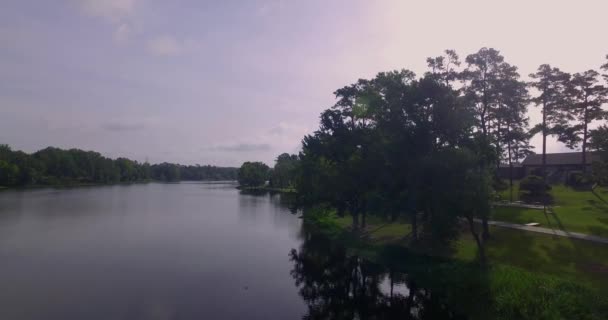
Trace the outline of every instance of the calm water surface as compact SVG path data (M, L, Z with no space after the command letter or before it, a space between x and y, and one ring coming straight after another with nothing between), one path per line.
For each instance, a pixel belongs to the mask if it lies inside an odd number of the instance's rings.
M347 257L343 250L303 235L301 220L287 208L285 200L278 195L243 195L229 183L182 183L178 184L151 184L0 192L0 319L105 319L300 319L305 316L316 319L389 318L393 317L422 318L431 310L442 318L452 317L442 305L435 305L427 291L409 289L407 277L391 275L380 266L372 266L357 258Z

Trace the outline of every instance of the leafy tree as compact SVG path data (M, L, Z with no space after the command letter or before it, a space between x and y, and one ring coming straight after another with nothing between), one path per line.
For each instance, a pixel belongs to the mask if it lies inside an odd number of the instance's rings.
M238 168L226 167L219 167L207 165L202 166L200 165L193 165L188 166L180 165L180 178L183 180L190 180L194 181L203 180L237 180L237 172Z
M602 157L602 161L592 163L592 174L595 181L602 185L608 185L608 162L606 161L608 158L608 126L602 125L597 128L590 131L590 148L597 151L601 153Z
M608 55L607 53L606 58L607 62L603 65L602 64L601 69L605 71L607 73L603 74L603 76L606 81L608 81Z
M382 213L394 217L404 213L413 225L412 240L416 240L419 235L438 243L448 242L458 235L458 218L467 216L482 219L489 216L489 191L473 183L464 184L466 180L487 181L487 172L481 164L495 161L496 151L481 134L481 130L475 132L474 106L436 74L428 73L418 80L409 70L381 72L371 80L360 80L335 92L338 99L336 105L322 113L319 130L304 138L298 187L299 194L308 204L331 206L341 215L352 215L354 231L365 228L366 215ZM460 193L465 191L476 197L463 197ZM482 247L479 255L484 256Z
M602 119L606 117L606 112L602 109L602 105L608 100L608 89L604 86L599 84L599 73L593 70L589 70L585 72L574 74L567 85L568 103L568 111L576 121L576 125L570 125L566 128L563 139L567 144L568 147L573 148L577 147L580 143L582 146L582 162L584 169L587 162L586 158L588 146L589 131L588 127L591 122Z
M16 184L18 180L19 174L19 168L15 165L2 160L0 160L0 186L12 186Z
M20 151L13 151L8 145L0 145L0 161L4 162L3 166L6 178L10 168L10 185L24 186L29 185L54 185L65 184L130 182L154 180L165 181L178 181L182 179L195 180L236 180L236 174L237 168L226 168L210 166L185 166L167 163L152 165L124 158L113 159L107 158L96 152L76 149L63 150L58 148L49 147L30 154ZM184 177L180 173L184 171Z
M590 131L590 145L591 149L599 151L604 153L608 153L608 126L602 125L595 129Z
M240 185L248 187L256 187L264 185L264 184L268 178L269 171L269 167L265 164L261 162L244 162L238 171L238 181Z
M170 163L162 163L158 164L152 166L151 169L152 173L152 177L157 180L171 182L180 181L181 174L179 165Z
M299 160L297 155L292 155L284 153L277 157L275 165L270 176L270 186L277 188L287 188L294 187L296 178L297 171Z
M506 63L500 66L497 84L497 103L494 120L496 136L496 146L501 158L507 161L510 173L509 178L510 200L513 201L513 163L521 160L531 153L529 144L530 136L527 132L528 121L527 112L527 107L529 99L527 87L524 82L519 80L519 75L516 68Z
M537 90L538 94L536 97L532 98L532 102L541 107L542 117L542 122L534 127L531 131L532 135L541 132L542 136L542 177L546 180L546 139L548 135L556 135L564 141L563 128L567 127L569 116L565 111L567 100L566 90L570 75L562 71L547 64L543 64L538 69L536 73L529 75L534 80L528 85Z
M482 48L477 53L471 54L466 57L467 69L462 73L462 77L465 82L465 91L468 98L475 104L475 108L480 130L485 138L491 141L492 139L489 134L490 124L495 116L495 111L497 103L499 88L499 79L502 67L504 63L504 57L496 50L492 48Z
M459 78L460 73L457 69L461 64L459 57L455 50L448 49L444 51L445 55L439 56L432 58L431 57L427 58L427 65L430 69L427 75L445 83L445 85L449 87L451 82Z
M475 107L476 115L478 122L477 128L481 133L481 139L483 139L483 144L497 144L496 152L500 154L500 139L498 138L500 131L498 126L494 132L490 132L493 121L502 122L499 118L498 107L500 104L501 75L510 73L509 78L515 78L518 76L513 68L506 64L503 57L500 52L492 48L482 48L476 53L468 55L466 59L467 67L462 73L462 78L465 82L465 96ZM493 163L498 167L499 157L486 157L484 161L480 162L480 172L485 172L487 166ZM484 240L490 237L488 221L488 217L482 217L483 232L482 236Z

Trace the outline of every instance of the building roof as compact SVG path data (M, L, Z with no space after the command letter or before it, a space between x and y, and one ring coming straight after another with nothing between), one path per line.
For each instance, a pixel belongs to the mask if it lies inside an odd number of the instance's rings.
M578 165L582 164L582 152L570 152L566 153L546 153L546 165ZM523 166L538 166L542 165L542 154L530 154L522 163ZM586 162L590 164L595 161L601 161L600 153L596 152L587 152L587 157Z
M512 164L513 168L521 168L522 166L522 164L517 162L513 162ZM509 164L507 163L500 163L499 166L501 168L510 168Z

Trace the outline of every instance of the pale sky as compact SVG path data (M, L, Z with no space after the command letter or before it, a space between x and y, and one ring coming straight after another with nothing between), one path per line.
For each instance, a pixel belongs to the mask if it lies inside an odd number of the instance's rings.
M541 63L548 63L570 72L598 69L608 51L608 0L549 1L412 1L324 0L290 1L270 0L246 1L76 0L0 0L0 142L30 152L49 146L94 150L111 157L123 156L142 161L210 164L236 166L247 160L260 160L270 164L279 153L299 151L301 137L317 129L320 112L334 104L333 91L360 78L372 78L377 72L405 68L422 75L426 69L426 57L440 55L444 49L455 49L462 58L484 46L499 49L507 61L519 67L522 75L532 73ZM551 142L549 152L564 150L562 145ZM538 117L535 110L531 115L533 124Z

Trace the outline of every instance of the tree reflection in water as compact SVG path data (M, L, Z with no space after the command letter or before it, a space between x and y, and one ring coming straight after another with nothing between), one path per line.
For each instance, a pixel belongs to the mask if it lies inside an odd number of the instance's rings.
M291 274L299 288L299 293L308 306L308 312L304 319L466 319L448 309L441 296L416 285L416 280L406 274L395 272L389 268L364 260L356 256L348 256L345 249L337 246L322 237L308 234L299 250L291 249L290 258L294 265Z

